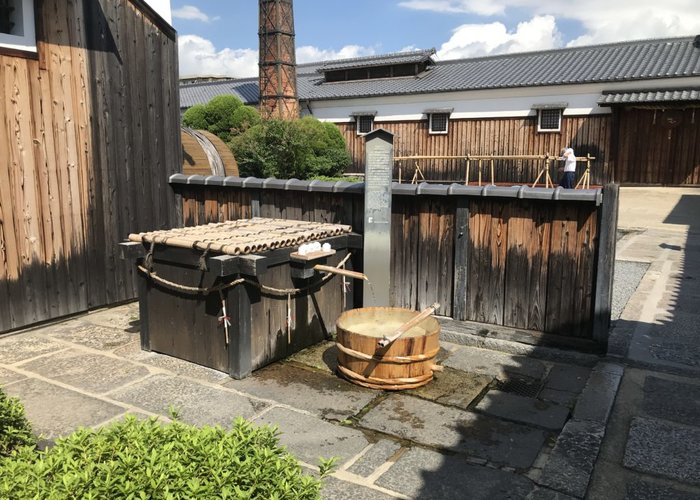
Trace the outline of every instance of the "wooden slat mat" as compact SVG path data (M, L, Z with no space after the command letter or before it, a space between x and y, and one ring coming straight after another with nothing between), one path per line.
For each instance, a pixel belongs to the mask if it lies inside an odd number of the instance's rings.
M197 226L141 233L129 235L129 240L134 242L153 243L177 247L212 251L232 255L240 255L267 251L272 249L296 246L304 243L351 232L351 226L345 225L293 220L262 218L251 218Z

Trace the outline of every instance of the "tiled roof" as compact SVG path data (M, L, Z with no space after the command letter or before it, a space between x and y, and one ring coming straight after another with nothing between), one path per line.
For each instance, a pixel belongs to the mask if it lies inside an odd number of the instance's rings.
M375 56L329 61L322 64L317 70L317 72L323 72L357 68L361 68L392 65L399 64L410 64L424 62L430 59L435 53L435 49L429 49L427 50L419 50L407 52L401 52Z
M700 89L674 89L670 90L648 91L605 92L598 101L598 104L602 106L620 104L647 103L679 102L686 101L700 101Z
M302 100L321 100L473 90L589 83L599 83L700 76L700 48L693 47L693 37L646 40L599 45L456 60L440 61L418 76L325 83L319 71L331 63L323 63L300 65L297 69L298 96ZM252 78L219 83L194 84L181 87L181 108L197 103L205 103L215 95L234 93L251 105L258 102L258 79ZM377 56L352 60L355 67L378 60Z
M208 82L180 85L180 108L187 108L197 104L205 104L218 95L228 95L233 94L240 98L244 103L249 104L257 103L259 98L259 86L257 78L251 79L230 80L215 82Z

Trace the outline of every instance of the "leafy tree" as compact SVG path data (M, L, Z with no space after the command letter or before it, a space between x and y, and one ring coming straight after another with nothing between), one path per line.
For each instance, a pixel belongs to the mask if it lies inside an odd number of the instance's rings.
M257 110L250 106L242 106L234 111L232 119L232 135L238 135L245 132L250 128L261 123L262 120Z
M234 138L231 144L242 175L250 175L260 177L293 178L306 179L317 176L332 176L340 174L349 165L351 160L341 133L335 125L328 123L323 123L312 117L306 117L295 121L268 120L252 127L242 134Z
M238 135L254 125L260 123L260 116L255 108L249 106L245 106L239 98L233 95L222 95L213 98L205 105L194 105L185 112L182 117L183 125L197 129L206 130L216 135L226 142L231 140L232 135Z
M208 126L205 115L205 105L198 104L193 106L186 110L182 117L182 121L185 126L190 127L195 129L206 130Z
M221 95L213 98L205 107L205 115L208 131L218 136L225 141L229 141L231 137L231 130L234 124L234 112L244 105L241 100L235 96L231 95Z

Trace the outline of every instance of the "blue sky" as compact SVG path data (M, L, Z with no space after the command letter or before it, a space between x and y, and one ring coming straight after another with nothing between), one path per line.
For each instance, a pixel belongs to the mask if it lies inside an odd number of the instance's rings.
M585 0L383 0L294 0L297 59L299 63L393 52L417 48L436 48L438 59L449 59L647 38L669 37L700 34L700 10L694 0ZM173 23L179 34L180 76L210 75L249 77L257 75L258 19L258 2L253 0L171 0Z

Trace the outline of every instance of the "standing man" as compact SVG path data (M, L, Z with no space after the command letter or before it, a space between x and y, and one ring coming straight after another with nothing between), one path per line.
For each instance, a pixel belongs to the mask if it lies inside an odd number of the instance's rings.
M564 188L569 189L574 189L574 184L576 168L576 158L573 148L567 147L562 149L561 154L561 158L564 162L562 177L559 185Z

